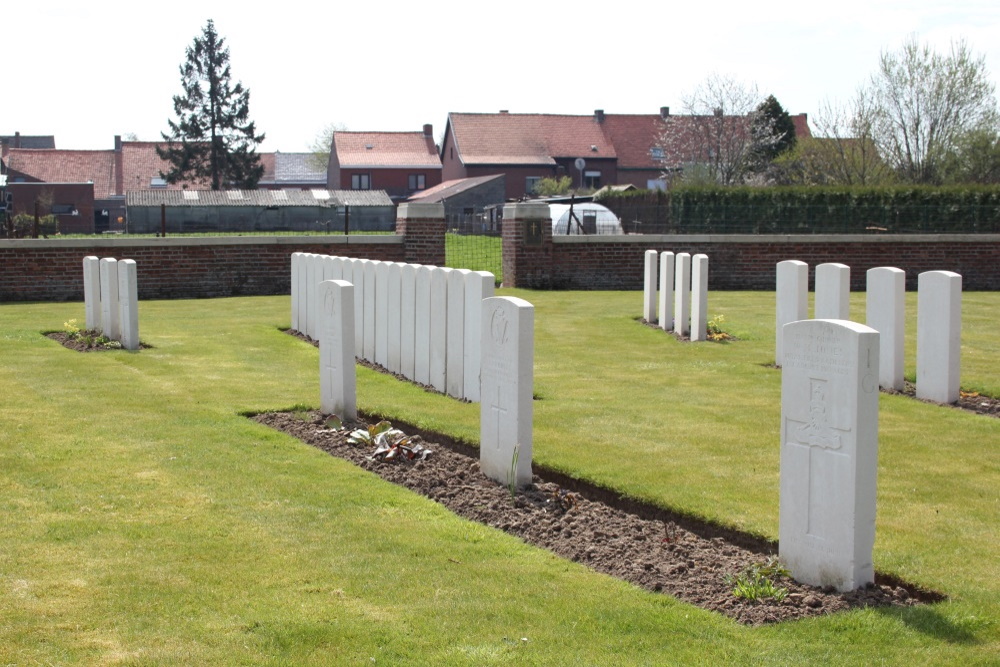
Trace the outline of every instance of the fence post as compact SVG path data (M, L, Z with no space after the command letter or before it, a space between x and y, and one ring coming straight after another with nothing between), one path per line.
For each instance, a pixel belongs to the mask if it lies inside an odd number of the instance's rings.
M411 263L439 266L445 266L445 241L446 223L443 203L404 203L397 208L396 233L404 237L405 261Z
M505 204L503 213L502 236L503 285L507 287L546 288L554 287L553 274L553 246L551 213L547 204L528 203Z
M161 236L165 238L166 236L166 208L165 203L161 203Z

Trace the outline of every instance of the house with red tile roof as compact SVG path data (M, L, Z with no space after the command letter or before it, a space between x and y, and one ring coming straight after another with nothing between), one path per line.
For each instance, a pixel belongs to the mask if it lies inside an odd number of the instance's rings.
M432 125L424 125L422 132L364 132L338 131L333 133L327 177L327 187L331 189L352 190L384 190L396 201L402 200L416 192L438 185L442 181L440 156L434 142Z
M93 210L92 221L66 220L60 214L61 230L68 231L98 232L116 229L120 221L124 221L126 192L135 190L205 188L207 184L194 182L168 184L160 174L168 169L168 163L158 156L156 149L164 144L157 142L123 141L116 135L113 150L81 150L8 148L3 157L15 202L14 212L33 213L35 199L52 200L58 209ZM20 183L44 183L50 186L44 189L27 188L18 196ZM91 194L87 198L81 185L89 187Z
M661 182L666 151L661 142L667 123L686 126L694 123L692 116L671 116L668 107L662 107L659 114L607 114L597 109L593 115L514 114L504 111L497 113L450 113L441 150L443 178L449 180L505 173L507 199L518 199L529 195L539 179L570 176L574 186L597 189L607 185L631 184L641 188L657 187ZM792 117L798 136L810 136L805 113Z
M575 186L598 188L609 183L617 183L617 151L603 127L603 112L590 116L535 114L513 114L503 111L499 113L449 113L441 155L444 180L492 175L505 173L507 198L520 198L531 193L535 183L544 178L571 177ZM576 169L577 161L583 159L584 170Z

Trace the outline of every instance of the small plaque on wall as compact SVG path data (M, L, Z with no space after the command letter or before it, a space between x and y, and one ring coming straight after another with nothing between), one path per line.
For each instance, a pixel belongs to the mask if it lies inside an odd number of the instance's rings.
M537 246L542 244L542 221L537 219L532 220L524 220L524 244Z

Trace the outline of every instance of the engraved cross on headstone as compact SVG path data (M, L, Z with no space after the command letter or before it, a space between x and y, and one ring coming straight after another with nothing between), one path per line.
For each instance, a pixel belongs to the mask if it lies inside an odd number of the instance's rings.
M825 495L840 493L830 469L838 459L846 460L845 454L841 451L844 445L843 439L851 436L851 428L839 428L833 424L829 408L829 389L827 380L810 378L808 414L801 420L786 416L786 435L790 444L808 448L807 470L808 480L808 504L806 533L819 538L826 538L822 531L816 529L817 523L814 519L816 509Z

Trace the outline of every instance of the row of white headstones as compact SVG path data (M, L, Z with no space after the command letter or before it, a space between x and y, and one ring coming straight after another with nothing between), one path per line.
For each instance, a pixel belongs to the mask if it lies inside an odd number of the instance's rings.
M644 255L643 294L643 318L649 323L656 323L665 331L672 331L681 336L689 334L691 341L705 341L707 336L708 257L704 254L697 254L665 252L659 253L655 250L647 250Z
M895 267L877 267L866 272L866 325L849 320L850 268L833 262L816 266L814 319L807 319L808 265L794 259L777 264L776 305L776 363L782 368L779 535L779 554L798 581L849 591L874 582L873 550L875 537L878 454L879 387L903 389L903 365L905 272ZM961 275L945 271L929 271L918 275L917 396L949 404L959 398L959 345L961 325Z
M918 275L917 319L917 358L916 397L941 403L953 403L960 398L960 349L962 276L948 271L928 271ZM877 267L866 271L866 324L881 334L880 347L879 386L900 392L904 387L905 272L894 267ZM794 259L776 264L776 365L783 366L783 324L808 318L808 265ZM814 318L849 320L850 267L838 262L816 265Z
M850 269L845 264L829 263L816 266L814 319L808 319L808 264L794 259L777 264L776 307L776 364L782 368L779 527L779 554L796 580L843 591L864 587L874 581L873 550L875 537L879 386L899 390L903 388L903 365L905 272L895 267L879 267L867 271L866 304L867 325L849 321ZM949 404L959 399L961 307L961 275L945 271L930 271L918 275L917 396ZM687 322L688 254L659 253L659 325L682 335ZM691 340L702 339L704 305L707 286L707 256L695 255L691 294ZM643 317L649 322L656 321L657 250L645 252ZM672 295L674 300L673 322L667 309Z
M95 256L83 257L84 296L85 306L85 328L99 332L110 339L119 341L124 349L136 350L140 347L138 324L137 263L131 259L99 258Z
M494 296L495 277L490 272L295 252L291 257L292 329L318 341L317 285L324 280L346 280L354 285L354 331L357 356L415 382L433 387L456 398L479 402L479 331L482 300Z
M427 385L403 371L411 353L402 351L412 346L414 377L418 358L426 356L422 366L431 366L431 358L448 360L443 377L447 380L453 358L462 370L462 398L473 394L480 403L480 468L486 476L502 484L522 487L531 483L534 313L533 305L519 298L493 296L493 277L490 273L448 269L435 273L440 268L296 253L292 258L292 327L319 342L321 411L350 421L357 418L355 362L367 344L372 352L386 333L386 368ZM397 355L388 353L398 343L394 333L386 332L399 330L399 370L392 369ZM425 341L443 344L436 354L420 351ZM380 304L387 304L385 315L379 318ZM347 279L357 275L360 285ZM358 336L358 319L364 329ZM380 364L377 352L371 360ZM433 332L429 323L437 321ZM339 271L341 278L330 277Z

